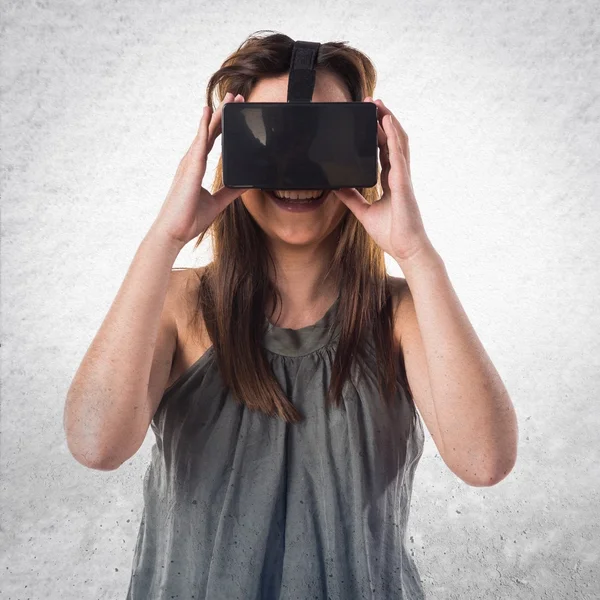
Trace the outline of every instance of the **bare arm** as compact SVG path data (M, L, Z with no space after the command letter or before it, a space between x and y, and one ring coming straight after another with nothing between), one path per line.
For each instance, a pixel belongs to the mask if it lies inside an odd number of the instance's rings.
M157 218L140 245L116 297L80 365L68 392L64 413L64 428L70 453L83 465L103 470L114 470L139 450L166 387L177 342L174 309L178 275L172 273L172 266L182 247L208 228L218 214L246 190L223 187L212 194L202 186L208 154L221 131L221 114L224 103L244 101L243 96L228 93L213 114L211 106L204 107L198 131L190 147L180 162L170 189Z
M171 282L177 275L171 268L183 244L151 228L140 244L117 295L81 363L68 391L64 412L64 427L69 449L76 460L85 466L103 470L115 469L134 454L142 444L169 377L176 341L176 330L173 308L175 286Z

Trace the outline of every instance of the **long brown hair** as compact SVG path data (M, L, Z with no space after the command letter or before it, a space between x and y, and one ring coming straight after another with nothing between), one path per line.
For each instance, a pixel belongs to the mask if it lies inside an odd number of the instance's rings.
M292 422L303 421L303 416L285 395L269 366L262 344L265 324L265 308L270 298L273 307L281 297L268 276L268 261L275 264L264 240L264 233L251 216L238 196L199 237L193 249L198 248L207 232L212 232L213 261L203 269L198 281L197 306L190 322L192 332L199 331L201 315L210 338L223 382L232 390L236 399L251 409ZM414 407L401 350L394 341L392 283L386 272L383 252L371 238L349 209L334 234L338 240L329 273L338 284L340 293L336 317L340 332L327 400L340 406L343 386L354 360L365 360L365 343L370 329L377 355L379 392L390 402L398 381L407 389L413 411ZM206 88L206 103L216 109L228 91L248 97L258 79L288 73L294 40L283 33L259 34L273 30L261 30L249 36L223 63L220 69L211 76ZM343 42L328 42L320 45L316 63L316 70L327 70L340 76L350 92L352 101L362 101L365 96L373 96L376 80L375 67L367 56ZM380 197L380 170L378 166L378 184L371 188L357 188L370 204ZM220 157L211 190L212 194L222 187L222 162Z

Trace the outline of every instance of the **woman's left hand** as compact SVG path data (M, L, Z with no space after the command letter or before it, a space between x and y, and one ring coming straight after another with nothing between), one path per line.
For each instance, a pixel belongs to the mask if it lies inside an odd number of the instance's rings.
M342 188L333 192L353 213L376 243L387 253L398 261L405 260L431 244L425 231L411 183L408 137L398 120L379 98L375 101L370 97L366 97L364 101L374 102L377 108L378 145L380 149L380 158L382 166L381 179L383 194L379 200L371 204L354 188Z

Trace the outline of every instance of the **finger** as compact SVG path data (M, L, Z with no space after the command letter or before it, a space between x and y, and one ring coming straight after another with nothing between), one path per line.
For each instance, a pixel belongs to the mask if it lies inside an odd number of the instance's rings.
M210 120L210 106L204 106L196 135L187 151L180 161L177 168L174 181L178 179L191 165L200 165L205 167L207 155L207 142L208 136L207 131L207 127Z
M225 103L232 98L233 98L233 96L232 92L227 92L222 100L218 105L216 109L213 111L211 106L211 121L215 122L214 121L214 117Z
M224 104L233 99L233 95L231 92L227 92L225 96L214 112L212 113L211 118L209 125L209 138L217 137L214 135L220 124L220 117Z
M206 168L207 157L210 151L209 128L211 117L211 106L204 106L201 118L196 135L193 140L188 150L180 163L180 170L183 172L190 165L199 165Z
M391 115L385 115L382 122L387 135L388 142L387 143L390 167L389 171L394 170L394 177L398 177L401 179L397 182L399 185L406 176L410 177L410 173L406 161L405 157L402 151L401 143L399 137L395 132L393 122ZM392 168L396 165L401 167L399 171ZM390 181L389 176L388 177L388 181Z
M223 100L212 115L209 126L208 139L208 151L212 150L212 148L216 139L221 133L222 120L221 118L223 107L228 102L234 101L234 95L228 91ZM239 94L236 98L240 97Z
M386 166L385 164L389 159L388 155L387 142L387 135L384 130L382 126L378 123L378 144L380 151L380 156L382 164L382 168Z
M202 160L206 161L208 153L207 149L208 135L208 130L207 125L210 120L210 106L204 106L203 111L197 136L197 148L199 153Z
M204 105L200 121L198 126L197 135L201 134L205 128L205 122L206 120L210 121L211 110L209 105Z
M378 144L381 148L381 145L385 143L385 133L380 124L378 120L377 125L378 133L377 138L378 136ZM373 99L369 96L368 96L364 98L363 102L370 102L377 105Z
M377 126L378 134L377 132L378 143L380 149L386 145L387 137L385 132L380 123L378 121Z
M216 140L222 132L222 125L223 121L222 119L223 107L229 102L244 102L244 97L240 94L234 97L231 92L227 92L223 100L214 113L210 122L209 138L209 152Z
M387 106L383 102L381 99L377 99L375 102L378 107L378 114L380 114L382 120L385 115L390 115L393 121L394 126L400 136L408 141L408 136L397 118Z
M407 167L410 174L410 153L408 136L399 121L395 116L390 109L386 107L381 99L377 99L375 102L378 107L378 111L381 115L382 120L386 115L390 115L393 125L393 129L398 137L399 137L401 150L405 157Z
M387 177L390 168L389 157L389 153L387 147L387 136L379 121L377 121L377 143L380 151L379 156L382 168L381 174L380 176L382 188L384 193L389 193L389 187ZM368 96L362 101L375 104L379 112L379 107L373 99L372 97Z
M382 127L378 122L378 135L379 157L382 169L380 176L381 183L384 194L389 192L388 174L391 166L387 141L387 135Z
M198 154L201 153L205 161L212 149L216 139L221 133L221 115L223 107L226 103L233 101L244 101L243 96L239 95L234 99L232 93L228 92L214 114L210 106L207 107L209 115L208 121L200 127L192 145L193 152L195 156L194 160L198 158ZM206 143L202 149L199 142L202 126L206 131Z
M378 99L376 103L378 107L378 115L383 126L383 121L386 116L390 117L392 124L392 130L396 136L399 136L399 131L396 126L396 121L394 116L391 111L384 105L382 101Z

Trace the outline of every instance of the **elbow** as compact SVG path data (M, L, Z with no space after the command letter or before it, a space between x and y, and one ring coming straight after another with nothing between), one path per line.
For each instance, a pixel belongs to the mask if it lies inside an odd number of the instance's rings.
M104 453L96 452L77 443L74 440L65 430L65 438L69 452L76 461L83 466L91 469L105 471L110 471L118 469L124 461L119 460L115 460L115 458Z
M495 464L495 468L489 471L489 474L487 486L492 486L498 484L509 475L516 465L518 452L518 434L515 433L514 438L506 444L504 451L499 457Z
M477 468L466 469L462 464L460 468L449 467L454 474L465 483L472 487L490 487L496 485L506 478L513 469L516 463L516 452L514 456L508 455L501 460L496 461L493 467L489 466L485 467L481 465Z
M118 469L124 461L118 461L111 457L104 456L90 452L77 450L72 447L67 438L67 444L70 454L78 463L87 468L102 471L112 471Z
M503 463L493 472L489 478L490 483L486 485L491 486L498 484L507 477L514 468L517 460L511 460Z
M118 458L118 454L114 452L115 448L114 444L105 441L101 442L85 428L77 427L77 420L66 408L63 417L63 429L68 450L71 455L79 464L90 469L105 471L112 471L117 469L127 460Z
M513 469L517 461L510 459L499 464L495 469L489 469L483 477L471 478L466 479L461 477L467 484L473 487L491 487L496 485L506 478Z
M506 441L501 448L479 452L479 456L494 456L484 461L478 461L476 469L471 462L463 461L459 469L451 469L459 478L472 487L488 487L495 486L506 478L514 468L517 462L518 444L518 437L516 433L512 438ZM468 471L465 465L471 465Z

